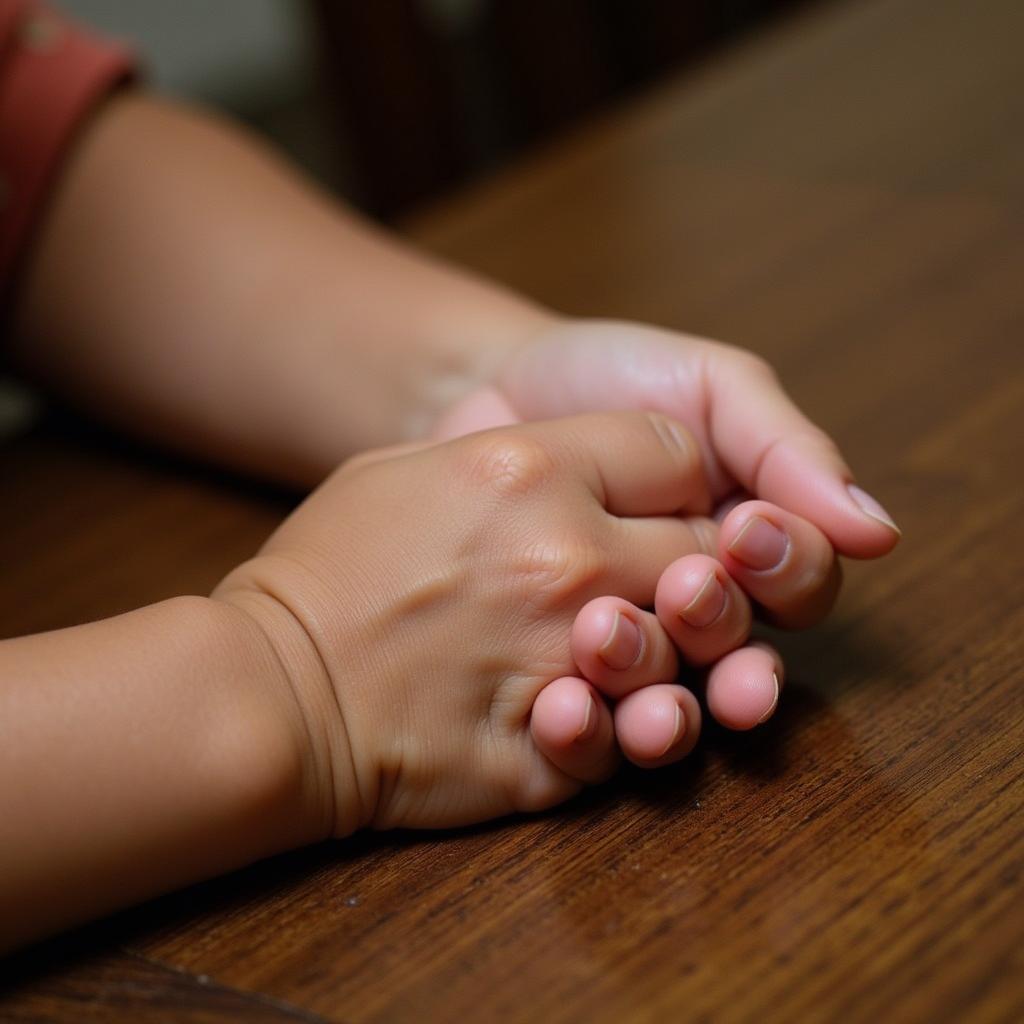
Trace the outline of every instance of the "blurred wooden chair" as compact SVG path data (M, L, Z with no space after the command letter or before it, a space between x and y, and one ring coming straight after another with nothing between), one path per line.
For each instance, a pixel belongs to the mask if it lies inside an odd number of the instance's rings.
M322 40L325 81L338 128L349 145L357 201L374 214L389 219L459 183L530 144L559 131L665 71L691 61L725 39L781 9L795 6L801 0L312 0Z

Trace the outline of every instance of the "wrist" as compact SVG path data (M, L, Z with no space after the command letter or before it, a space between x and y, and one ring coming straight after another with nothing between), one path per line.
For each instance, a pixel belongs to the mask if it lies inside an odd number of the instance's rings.
M297 613L253 580L252 562L232 574L216 588L211 599L238 616L238 641L262 664L264 684L279 727L295 749L294 814L305 843L349 835L365 824L371 815L367 811L373 795L361 791L356 760L334 686L316 644Z
M207 703L197 710L209 721L220 723L220 728L205 742L216 751L215 760L226 791L235 793L236 829L253 835L252 856L265 856L302 846L326 838L322 799L301 712L292 695L279 656L258 620L243 606L216 598L185 597L173 599L182 606L180 631L195 649L202 652L208 680L205 684Z
M5 729L1 757L0 812L4 841L0 845L0 946L40 935L251 863L320 838L309 795L306 747L296 739L294 708L284 699L270 653L245 615L226 603L185 595L89 624L3 642L0 720L19 727Z
M436 323L432 325L429 343L423 347L428 371L411 379L416 395L403 416L400 441L417 441L431 435L441 417L454 405L481 388L494 385L500 377L502 369L537 338L563 321L561 316L495 286L486 285L487 290L494 289L478 305L439 311Z
M298 454L299 477L316 482L353 452L424 439L448 407L496 377L503 365L537 336L562 321L557 314L503 287L409 250L369 226L352 229L350 215L340 213L312 264L296 262L284 284L280 282L270 295L270 308L262 314L263 350L272 354L275 400L288 415L275 432L279 442ZM314 267L333 268L315 273Z

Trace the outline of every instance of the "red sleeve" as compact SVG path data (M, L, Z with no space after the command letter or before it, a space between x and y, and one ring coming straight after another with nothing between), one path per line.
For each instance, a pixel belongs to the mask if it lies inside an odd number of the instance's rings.
M27 242L76 131L97 103L116 85L132 76L133 62L127 49L89 34L37 0L0 0L0 292L5 291L19 256Z

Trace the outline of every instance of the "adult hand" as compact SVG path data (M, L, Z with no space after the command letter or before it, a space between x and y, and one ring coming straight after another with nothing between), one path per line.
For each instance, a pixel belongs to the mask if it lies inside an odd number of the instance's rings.
M586 609L573 633L580 669L594 683L621 695L637 688L597 655L614 622L636 625L651 651L661 647L661 634L669 635L689 662L705 665L736 651L710 674L708 698L712 713L727 725L742 729L758 723L782 675L778 655L763 645L744 646L750 629L748 597L771 623L796 629L819 621L833 605L842 578L836 554L870 559L887 553L898 542L899 530L878 502L853 483L853 475L834 442L793 404L770 366L755 355L732 346L635 323L584 320L554 322L513 355L496 376L452 407L436 426L435 437L449 437L490 426L598 410L646 409L659 411L685 424L699 444L719 527L710 538L704 530L705 552L716 557L718 565L684 560L667 568L659 587L658 620L641 608L614 602Z

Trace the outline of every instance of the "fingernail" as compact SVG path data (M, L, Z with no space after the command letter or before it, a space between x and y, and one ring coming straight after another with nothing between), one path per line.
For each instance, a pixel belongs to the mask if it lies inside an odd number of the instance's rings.
M773 696L770 705L759 719L757 724L762 724L770 718L776 709L779 700L780 692L780 687L777 674L774 672L772 676L774 688Z
M695 628L702 629L712 624L721 614L725 606L726 594L714 571L711 571L697 593L687 606L680 611L679 615L686 623Z
M597 717L595 713L594 701L592 697L588 697L584 714L580 727L575 737L576 741L583 741L590 738L597 726Z
M847 485L848 492L861 511L873 519L883 524L902 536L902 532L881 504L869 494L853 483Z
M675 706L675 717L674 730L671 739L657 757L665 756L678 742L682 736L685 730L685 717L678 703Z
M639 659L642 647L642 635L636 624L616 610L611 628L605 641L597 653L609 668L620 671L630 668Z
M784 532L760 516L753 516L744 526L728 547L729 553L748 568L757 571L765 571L776 567L784 560L788 547L788 539Z

